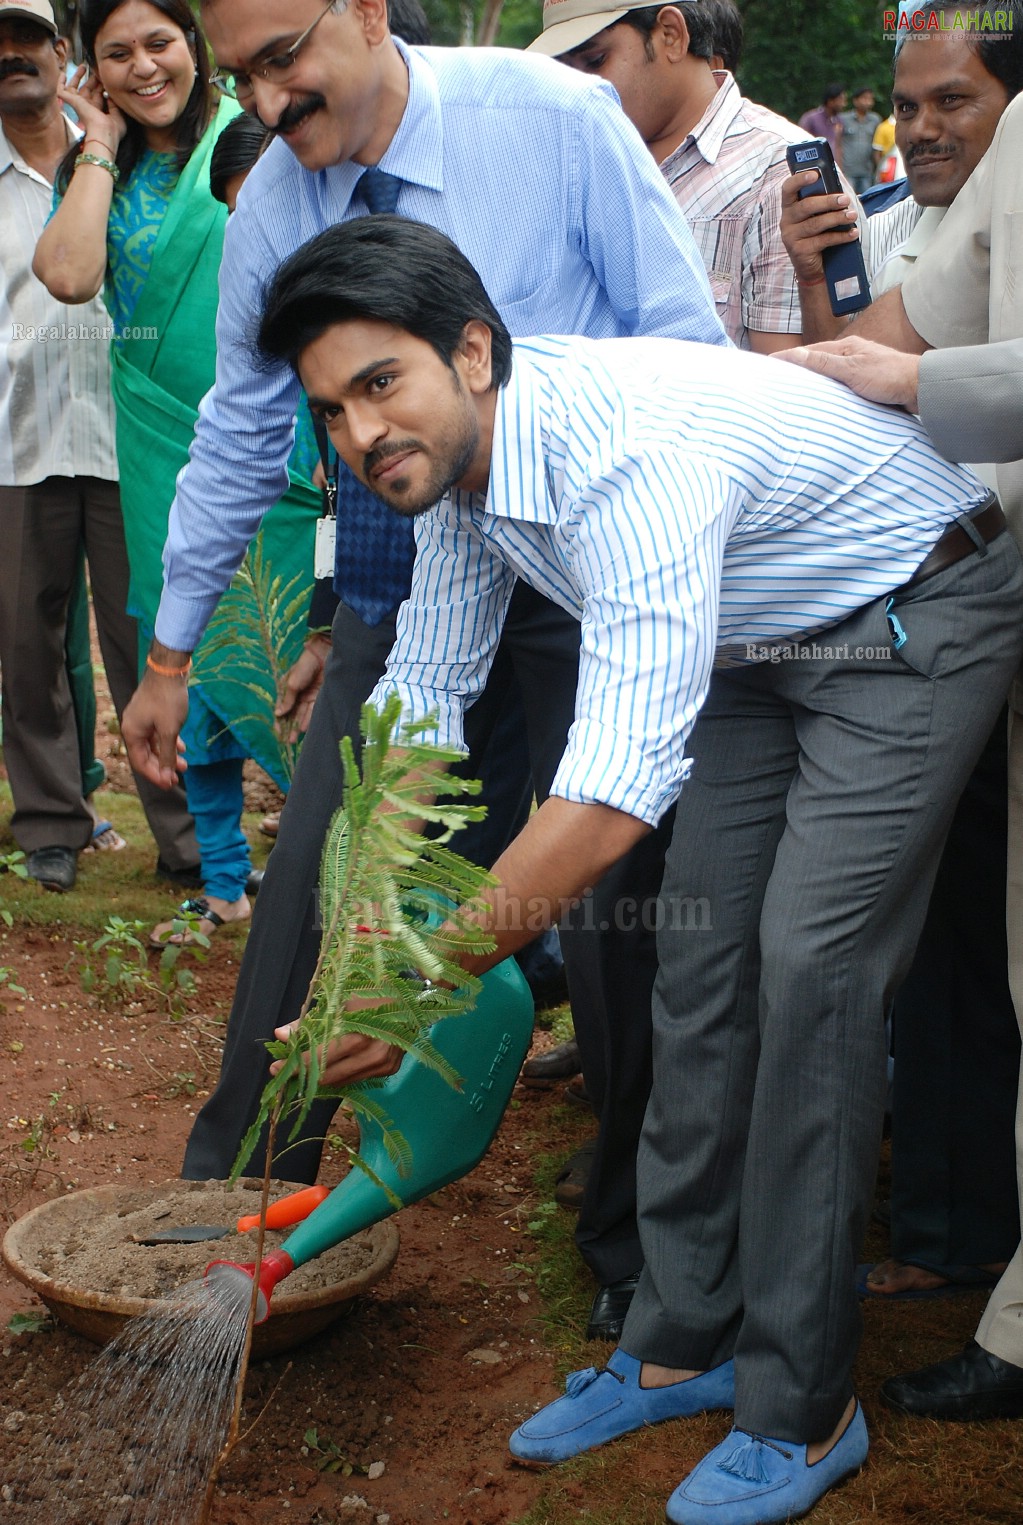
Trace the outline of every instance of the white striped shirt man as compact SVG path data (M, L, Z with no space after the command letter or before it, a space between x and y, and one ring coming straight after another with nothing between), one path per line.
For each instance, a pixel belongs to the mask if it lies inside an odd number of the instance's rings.
M35 248L51 208L52 189L47 180L16 154L0 128L0 446L0 485L25 488L53 477L87 476L109 481L118 480L109 364L110 320L101 298L71 308L54 300L30 270ZM69 143L79 133L68 122Z
M797 640L835 624L908 580L951 520L982 503L987 491L968 470L940 460L915 418L862 401L835 383L764 357L661 339L589 340L546 338L516 343L513 377L497 398L489 494L454 493L416 521L418 552L411 595L399 614L395 647L373 700L396 688L410 720L437 711L440 743L460 745L462 709L483 686L515 576L520 576L582 621L582 648L575 720L552 793L570 801L606 804L654 824L677 797L686 773L685 742L707 690L716 655ZM883 615L878 626L879 646L889 639Z

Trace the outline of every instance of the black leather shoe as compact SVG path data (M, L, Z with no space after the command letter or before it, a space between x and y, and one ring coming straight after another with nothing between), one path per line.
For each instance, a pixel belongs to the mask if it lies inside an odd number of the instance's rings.
M881 1397L890 1408L921 1417L962 1421L1023 1417L1023 1368L1006 1362L971 1340L962 1352L943 1361L911 1373L889 1379L881 1387Z
M172 868L160 857L157 861L155 869L155 876L159 879L184 888L193 889L200 889L203 885L203 879L200 864L186 865L176 869Z
M574 1211L580 1210L591 1170L596 1146L596 1139L592 1139L584 1144L567 1160L555 1179L554 1200L561 1206Z
M36 850L29 854L26 863L27 875L38 881L45 890L61 893L69 891L75 886L77 874L77 854L75 850L67 847L55 845Z
M591 1307L586 1333L586 1339L599 1339L616 1342L620 1339L624 1323L639 1280L639 1272L616 1282L599 1288Z
M246 897L253 898L257 896L263 880L264 874L264 869L253 869L250 873L246 882L245 890Z
M521 1070L522 1079L528 1084L538 1084L547 1085L576 1075L582 1069L579 1049L575 1040L571 1039L554 1047L539 1055L526 1061Z

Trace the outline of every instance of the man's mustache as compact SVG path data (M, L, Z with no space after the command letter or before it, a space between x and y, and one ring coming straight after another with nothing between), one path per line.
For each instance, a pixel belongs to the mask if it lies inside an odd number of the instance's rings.
M315 111L326 107L326 102L323 96L317 93L291 104L284 110L276 123L269 127L276 135L291 131Z
M15 58L0 61L0 82L12 75L18 74L27 75L31 77L38 77L39 69L28 61Z
M380 445L364 456L363 472L366 479L381 464L388 459L415 451L422 451L423 447L419 441L412 439L408 439L403 441Z
M923 157L929 159L954 157L957 151L953 145L936 145L919 143L912 146L904 153L903 158L904 165L909 165L915 162L917 158Z

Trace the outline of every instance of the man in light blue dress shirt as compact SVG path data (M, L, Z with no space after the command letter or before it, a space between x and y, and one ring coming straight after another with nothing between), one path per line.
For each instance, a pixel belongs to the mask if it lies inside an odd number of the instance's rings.
M510 1441L516 1460L547 1466L664 1419L735 1406L735 1429L674 1490L666 1513L675 1525L765 1525L801 1516L867 1458L867 1430L851 1382L861 1323L852 1272L872 1199L886 1088L885 1006L914 952L948 822L1020 660L1023 564L996 500L968 470L941 460L917 420L763 357L666 340L537 338L515 344L465 257L435 230L390 217L326 231L284 266L268 296L259 341L272 358L291 362L347 464L416 529L418 558L377 702L396 690L408 719L435 714L441 744L460 745L463 715L482 685L518 577L581 619L582 641L574 723L548 798L493 867L496 883L479 914L497 949L466 964L478 972L532 937L539 906L554 920L678 805L659 909L653 1084L638 1160L639 1207L645 1266L618 1348L605 1369L572 1374L565 1394L520 1426ZM326 1060L328 1084L396 1070L402 1051L352 1034Z
M515 333L664 334L725 345L699 254L664 182L610 89L546 62L496 50L407 49L388 35L385 0L351 0L346 8L299 0L283 22L277 0L218 0L203 11L216 60L243 104L276 129L278 138L249 176L227 230L221 281L216 385L204 401L191 456L171 512L154 659L163 668L183 667L265 511L283 489L299 390L288 367L260 368L249 347L264 289L280 261L314 233L371 211L381 176L363 180L368 167L382 172L398 213L442 227L477 261ZM186 1175L225 1176L256 1108L265 1077L259 1040L301 1006L318 948L315 889L323 834L341 795L337 739L358 732L359 709L382 670L411 572L412 534L365 492L350 529L342 483L336 586L341 598L325 672L326 641L308 648L309 688L323 684L261 893L231 1015L220 1082L199 1115L186 1154ZM611 1221L601 1221L588 1258L599 1285L615 1284L639 1269L632 1164L649 1068L649 993L654 967L652 939L638 928L633 936L566 931L563 941L577 1025L599 1057L620 1039L632 1044L631 1072L615 1086L624 1104L601 1119L601 1157L624 1181L609 1183L598 1166L581 1219L613 1198ZM561 609L522 586L504 638L526 703L536 791L545 794L564 747L574 692L579 628ZM185 683L149 670L125 720L127 748L157 780L174 778L174 739L186 711ZM372 584L381 549L404 573L404 585L369 613L356 607L346 582L365 560ZM314 1179L332 1107L327 1103L311 1116L304 1140L286 1155L289 1179ZM662 864L655 845L644 845L622 875L632 895L656 894ZM470 722L480 728L486 696Z

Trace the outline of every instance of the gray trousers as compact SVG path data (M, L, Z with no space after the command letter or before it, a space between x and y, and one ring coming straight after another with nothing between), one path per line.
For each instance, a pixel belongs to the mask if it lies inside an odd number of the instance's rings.
M950 816L1007 693L1022 647L1023 568L1013 539L1005 533L983 551L896 595L894 611L908 639L894 650L882 598L802 647L809 655L717 673L691 740L692 776L683 787L666 868L653 1005L654 1080L637 1162L639 1221L646 1266L623 1333L622 1347L636 1358L701 1370L735 1356L737 1426L771 1437L807 1444L830 1435L852 1393L852 1367L862 1327L853 1273L872 1198L886 1091L885 1008L913 958Z
M27 852L54 845L80 849L89 842L94 824L83 797L80 751L64 650L68 606L84 544L101 653L116 712L119 718L139 682L137 622L126 613L129 571L117 483L88 477L54 477L27 488L0 487L0 530L4 539L0 567L0 667L2 671L3 751L14 803L11 827L18 846ZM171 870L196 864L199 856L183 788L164 791L135 774L136 786L161 857Z

